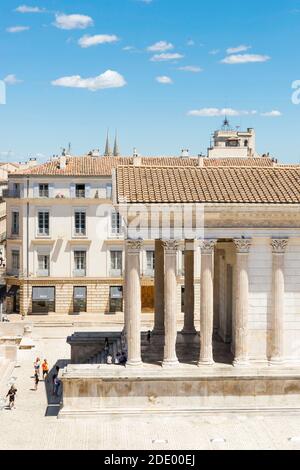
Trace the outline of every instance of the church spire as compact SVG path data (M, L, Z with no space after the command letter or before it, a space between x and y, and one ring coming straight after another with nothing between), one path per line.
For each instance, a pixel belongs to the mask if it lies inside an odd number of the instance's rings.
M105 149L104 156L110 156L112 155L110 147L109 136L109 129L107 132L106 144Z
M116 157L120 156L118 141L118 135L116 130L115 139L114 146L113 155Z

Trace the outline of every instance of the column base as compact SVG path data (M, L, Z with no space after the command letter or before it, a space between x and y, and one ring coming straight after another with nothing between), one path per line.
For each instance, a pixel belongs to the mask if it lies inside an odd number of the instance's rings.
M163 369L164 368L168 368L177 367L179 366L179 361L176 359L172 360L164 360L162 364Z
M126 367L130 367L128 368L135 367L139 367L143 366L143 362L141 361L129 361L126 363Z
M285 364L285 360L281 357L274 357L269 360L269 365L272 366L280 366Z
M184 335L196 335L197 333L196 329L195 328L193 329L182 329L181 334Z
M250 365L250 363L248 359L235 359L233 362L233 366L236 367L249 367Z
M165 331L161 329L153 329L152 331L152 335L155 336L161 336L165 334Z
M198 367L209 366L214 366L215 364L215 363L213 359L202 359L204 360L200 360L197 365Z

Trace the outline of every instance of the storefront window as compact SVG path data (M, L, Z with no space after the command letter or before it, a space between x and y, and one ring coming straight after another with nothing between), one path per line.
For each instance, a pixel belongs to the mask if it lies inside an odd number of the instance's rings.
M32 314L47 314L50 312L55 312L55 287L32 287Z
M73 298L73 309L75 313L86 312L87 310L87 288L85 287L74 287Z
M110 313L122 312L123 310L123 287L121 286L112 286L114 287L110 287Z

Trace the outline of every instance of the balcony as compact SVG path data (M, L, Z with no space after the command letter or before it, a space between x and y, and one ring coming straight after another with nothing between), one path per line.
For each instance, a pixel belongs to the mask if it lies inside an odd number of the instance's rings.
M73 272L73 277L86 277L86 269L74 269Z
M50 272L49 269L41 269L37 271L37 277L48 277L50 276Z
M111 278L117 278L122 277L123 273L122 269L111 269L109 274Z
M76 198L84 198L82 199L86 198L86 191L83 189L76 189L75 194Z
M20 189L18 190L8 189L4 189L3 192L3 198L19 198L21 197L21 193Z
M39 197L42 198L49 198L49 190L39 190Z
M154 269L146 269L143 274L145 277L149 277L153 278L154 276Z

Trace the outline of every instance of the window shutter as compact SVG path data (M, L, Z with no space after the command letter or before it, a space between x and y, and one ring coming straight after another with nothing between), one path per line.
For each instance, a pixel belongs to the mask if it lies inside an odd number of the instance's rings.
M112 197L112 186L111 184L107 184L106 187L106 195L107 199L111 199Z
M53 184L49 184L49 198L53 198L54 196L54 186Z
M33 188L33 196L34 198L38 198L39 196L39 185L38 183L34 183Z
M86 198L90 198L91 190L91 186L90 184L86 184L85 186Z
M75 183L71 183L70 188L70 196L71 198L75 198L76 194L75 193L75 187L76 189Z

